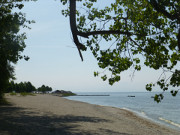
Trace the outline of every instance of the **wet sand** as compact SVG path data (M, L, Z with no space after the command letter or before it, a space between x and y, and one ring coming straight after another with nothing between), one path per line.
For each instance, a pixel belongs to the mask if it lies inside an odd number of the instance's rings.
M90 104L76 101L72 101L64 98L50 95L43 95L39 94L35 96L24 96L26 97L18 96L14 96L6 95L7 100L12 104L5 106L0 106L0 135L179 135L180 132L140 117L133 113L126 110L121 109L112 107L108 107Z

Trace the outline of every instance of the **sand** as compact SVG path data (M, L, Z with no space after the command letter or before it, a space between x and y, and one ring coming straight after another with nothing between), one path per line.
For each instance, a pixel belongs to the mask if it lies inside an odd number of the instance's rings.
M158 124L146 119L140 117L133 113L126 110L121 109L112 107L108 107L90 104L76 101L72 101L64 98L50 95L43 95L39 94L35 96L28 96L24 97L20 96L14 96L6 95L7 99L12 105L0 106L0 135L179 135L180 131L175 130Z

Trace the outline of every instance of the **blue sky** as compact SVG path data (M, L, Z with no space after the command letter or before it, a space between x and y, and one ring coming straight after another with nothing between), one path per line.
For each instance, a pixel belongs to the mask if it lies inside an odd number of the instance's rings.
M36 24L30 24L31 30L24 30L27 34L27 38L26 42L27 46L22 54L30 56L30 60L27 62L24 60L19 61L15 66L16 82L29 81L38 88L43 84L50 86L54 89L52 90L60 89L69 90L75 92L88 92L92 91L105 92L113 92L136 91L145 91L145 84L147 83L156 81L161 72L148 69L144 67L141 72L136 72L133 81L130 75L134 72L131 70L122 73L121 77L121 81L112 86L109 85L108 82L104 82L98 77L94 77L93 72L96 71L103 71L98 68L96 59L93 56L90 51L83 52L84 62L82 62L76 49L72 39L69 22L69 18L62 17L61 10L66 7L61 4L59 0L56 1L52 0L38 0L38 2L27 2L22 12L26 13L27 19L36 21Z

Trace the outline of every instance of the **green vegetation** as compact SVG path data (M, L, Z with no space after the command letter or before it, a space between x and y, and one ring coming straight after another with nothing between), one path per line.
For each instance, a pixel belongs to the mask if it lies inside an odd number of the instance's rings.
M170 90L169 91L174 97L180 89L180 70L179 66L180 58L180 4L179 0L164 0L160 1L152 0L112 0L110 5L109 0L107 5L95 5L100 1L94 0L77 0L79 1L70 0L70 3L66 0L60 0L64 5L69 3L70 5L68 9L62 10L62 14L66 16L70 16L70 23L74 42L78 49L80 55L83 61L81 52L89 48L98 62L98 66L104 70L101 72L94 72L94 76L99 76L100 74L103 81L109 80L108 81L111 86L116 82L120 81L122 72L130 69L136 71L141 71L141 67L145 66L157 70L162 69L162 75L154 83L146 84L146 90L151 91L158 88L162 90L162 94L155 96L154 101L160 102L163 98L163 92ZM109 42L109 46L101 45L101 41ZM83 44L79 41L78 36L82 38ZM76 7L81 7L77 9Z
M31 96L35 96L35 93L42 93L42 94L51 92L52 90L52 88L48 86L42 85L40 88L39 86L36 90L35 86L32 85L31 82L24 82L16 83L13 81L11 81L8 86L5 92L7 93L11 93L9 94L13 96L15 95L26 96L30 95ZM60 90L55 90L57 91L53 93L56 95L63 96L63 97L68 96L70 96L77 95L75 94L70 91Z
M22 92L21 91L20 96L36 96L36 95L32 93Z
M11 92L10 95L13 96L17 95L17 93L13 92Z
M75 96L77 94L73 93L64 93L63 92L62 97L72 96Z
M32 82L26 82L14 83L14 81L11 81L8 86L5 92L7 93L14 92L19 93L24 92L28 92L29 93L33 91L36 91L36 88L30 83Z
M23 92L19 93L11 92L10 95L13 96L19 95L22 96L29 96L27 95L33 96L37 96L35 94L27 92Z
M40 87L36 89L34 85L31 84L31 82L24 82L16 83L13 81L11 81L8 85L7 89L4 91L7 93L24 93L39 92L45 93L53 90L52 89L52 88L48 86L43 85Z
M71 96L75 96L76 94L71 92L71 91L60 90L56 90L52 92L52 95L63 97Z
M49 92L47 91L52 91L52 88L48 86L43 85L36 90L43 93Z
M94 76L99 76L100 74L103 81L109 80L108 81L111 86L116 82L120 81L122 72L130 69L136 71L140 71L143 66L145 66L157 70L162 69L162 75L155 82L147 84L145 88L148 92L158 87L164 92L169 90L173 97L176 95L180 89L180 71L179 67L180 55L180 4L179 0L164 0L160 1L152 0L113 0L111 4L97 8L96 4L97 0L70 0L70 8L62 11L63 15L70 16L70 22L72 31L73 39L79 51L80 56L83 59L81 52L89 48L98 62L98 66L104 70L101 72L94 72ZM22 53L26 46L25 41L26 37L26 33L19 33L20 28L30 28L25 24L30 24L34 22L27 20L23 13L19 12L23 7L23 1L37 1L35 0L1 0L0 7L0 99L3 99L3 94L7 88L10 79L14 79L14 68L12 64L16 64L21 59L29 60L29 57L22 55ZM155 99L158 103L164 98L163 93L159 95L155 95ZM100 41L105 41L109 42L109 46L102 46ZM82 7L78 10L76 10L76 3L81 3ZM21 92L29 91L29 89L24 91L21 87L16 91ZM78 36L82 37L84 44L80 43ZM60 0L64 5L67 4L68 0ZM42 92L46 91L43 85L40 89Z
M3 94L7 87L10 79L14 79L14 66L11 64L15 64L21 59L29 60L28 59L30 58L28 56L24 56L21 54L26 46L25 41L26 37L26 33L20 33L20 28L30 28L26 25L34 22L32 21L26 20L25 16L26 15L20 12L19 12L23 7L24 6L22 2L27 1L35 1L33 0L1 0L0 5L0 100L3 100Z

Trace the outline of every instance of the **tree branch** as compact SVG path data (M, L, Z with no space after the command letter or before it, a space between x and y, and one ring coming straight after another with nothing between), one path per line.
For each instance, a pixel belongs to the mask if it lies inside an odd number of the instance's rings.
M161 13L165 16L172 20L173 20L177 19L180 23L180 19L179 14L175 13L173 15L167 12L161 5L156 2L156 0L150 0L150 2L149 2L153 7L156 11Z
M100 35L107 34L123 34L129 36L133 35L131 34L133 33L120 31L118 30L113 30L115 31L111 30L101 30L103 31L98 31L84 32L79 32L78 30L78 35L83 37L88 38L88 36L93 35L97 35L102 34Z
M178 41L178 46L180 52L180 27L179 30L177 37Z
M82 61L83 61L83 56L82 58L81 50L85 50L85 46L79 42L79 40L77 36L78 30L77 31L76 18L76 0L70 0L70 25L74 41L74 42L76 45L78 49L79 53L80 56Z
M73 37L74 42L76 45L78 49L80 57L81 57L81 58L83 62L83 56L82 58L81 50L85 50L85 46L79 42L78 35L83 37L88 38L88 36L92 35L105 34L123 34L128 36L133 35L129 32L125 32L117 30L104 30L100 31L84 32L80 32L77 30L76 19L76 0L70 0L70 25Z

